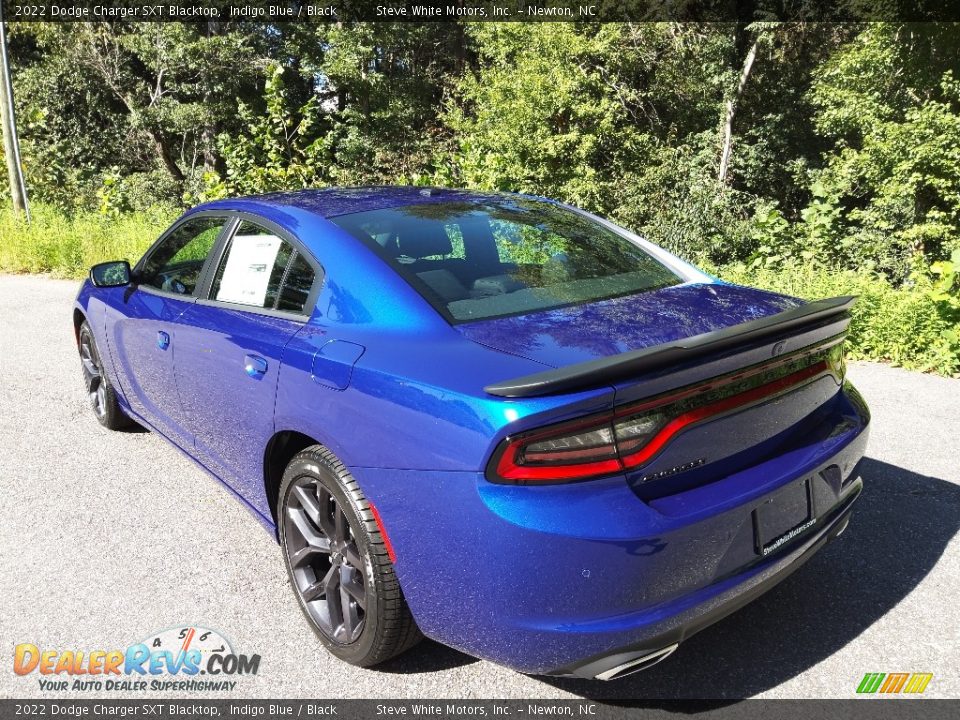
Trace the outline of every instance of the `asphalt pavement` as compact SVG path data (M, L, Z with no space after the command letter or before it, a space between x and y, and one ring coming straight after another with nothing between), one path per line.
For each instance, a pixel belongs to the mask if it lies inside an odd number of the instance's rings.
M0 697L90 697L76 692L52 693L40 690L37 673L21 677L12 672L13 646L29 642L48 650L122 649L166 628L193 625L220 630L238 652L261 655L259 673L240 678L228 697L507 698L850 698L866 672L933 672L925 697L960 697L960 622L956 604L960 593L960 381L866 363L851 363L849 376L866 397L873 413L872 437L863 469L866 487L846 533L767 595L684 643L672 658L645 672L611 683L528 677L428 641L375 671L353 668L329 656L307 626L292 597L277 544L224 488L161 438L149 432L109 432L96 423L83 390L69 314L78 283L30 276L0 276L0 367L3 373L0 414L0 659Z

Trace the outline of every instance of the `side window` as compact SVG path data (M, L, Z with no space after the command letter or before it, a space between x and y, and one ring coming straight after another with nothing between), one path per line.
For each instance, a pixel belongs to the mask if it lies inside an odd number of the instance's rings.
M313 270L303 257L298 255L289 242L249 221L242 221L230 241L213 281L210 298L218 301L260 308L302 312L314 279Z
M141 270L140 283L165 291L186 295L192 294L197 284L201 270L216 241L225 222L225 218L209 217L200 217L184 223L166 238L146 260Z
M210 298L218 301L262 308L274 308L286 267L293 252L291 245L280 237L248 221L242 221L230 241L213 281Z
M315 274L313 269L303 256L298 253L294 258L280 293L277 309L295 312L303 312L315 278Z

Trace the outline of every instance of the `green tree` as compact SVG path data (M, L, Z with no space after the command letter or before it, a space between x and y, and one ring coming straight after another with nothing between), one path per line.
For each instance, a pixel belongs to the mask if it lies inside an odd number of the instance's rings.
M129 194L156 199L158 194L174 200L206 169L214 169L218 164L214 135L221 130L236 132L239 126L235 99L249 93L255 81L256 37L248 27L226 23L81 23L18 26L19 44L17 81L25 132L28 179L41 197L55 201L64 197L65 188L87 201L104 176L118 177Z
M609 24L605 25L486 23L470 26L470 35L479 57L477 68L462 78L443 115L455 143L452 164L438 157L436 178L440 182L535 193L557 197L615 218L690 258L707 255L718 261L733 256L745 232L750 198L717 181L718 123L729 79L728 60L733 37L725 26L685 24Z
M296 28L280 41L284 51L267 67L262 112L245 102L240 106L245 132L221 135L221 145L228 169L220 184L214 183L210 192L253 192L327 184L419 183L429 173L433 150L443 137L437 113L441 100L467 60L462 27L456 24L349 23Z
M867 27L819 68L810 96L817 108L816 126L821 135L833 142L821 170L812 173L813 185L823 190L816 203L828 199L836 205L830 232L819 239L816 247L833 261L852 266L872 266L884 271L900 282L907 278L916 264L945 259L960 246L960 41L955 24L898 25L876 24ZM824 228L806 223L800 231L810 237ZM822 213L812 212L807 217L820 218Z

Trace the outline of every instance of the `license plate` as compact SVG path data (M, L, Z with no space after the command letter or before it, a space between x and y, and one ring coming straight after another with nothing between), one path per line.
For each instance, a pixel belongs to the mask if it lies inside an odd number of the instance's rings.
M803 533L817 522L812 513L811 488L809 478L801 481L794 482L782 489L753 511L755 543L758 554L766 555L776 550Z

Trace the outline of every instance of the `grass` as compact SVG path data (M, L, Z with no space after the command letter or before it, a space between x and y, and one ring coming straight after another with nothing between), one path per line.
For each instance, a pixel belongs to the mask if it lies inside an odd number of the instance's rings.
M58 277L79 279L85 276L91 265L108 260L125 260L136 261L177 215L177 210L159 207L149 211L112 216L105 216L91 211L67 215L52 206L37 205L32 207L32 222L28 225L21 219L16 219L8 207L0 209L0 271L12 273L48 273Z

